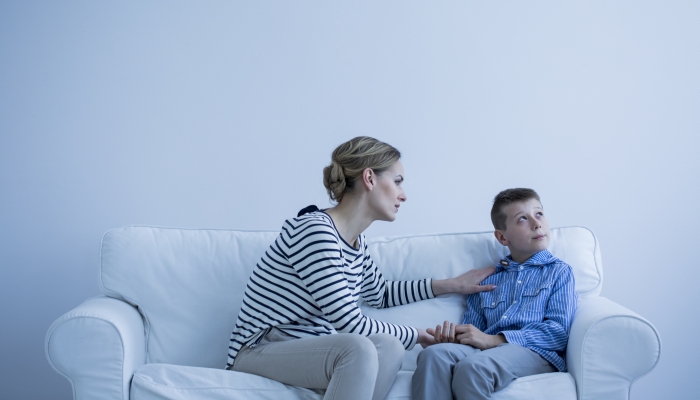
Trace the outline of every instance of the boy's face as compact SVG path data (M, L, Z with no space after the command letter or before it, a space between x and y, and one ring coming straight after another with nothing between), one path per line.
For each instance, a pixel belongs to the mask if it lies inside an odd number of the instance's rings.
M547 248L549 243L550 232L548 222L544 214L541 203L535 199L531 199L526 201L513 203L505 206L503 210L507 216L505 230L497 230L494 232L497 239L500 243L509 248L512 257L515 262L522 263L536 253Z

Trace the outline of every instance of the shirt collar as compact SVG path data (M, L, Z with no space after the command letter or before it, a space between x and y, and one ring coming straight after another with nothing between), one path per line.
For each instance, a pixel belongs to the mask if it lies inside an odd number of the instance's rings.
M552 263L553 262L559 259L555 257L546 249L536 253L523 263L518 263L512 259L512 255L508 255L505 259L501 259L496 266L497 272L506 271L515 271L530 267L537 267Z

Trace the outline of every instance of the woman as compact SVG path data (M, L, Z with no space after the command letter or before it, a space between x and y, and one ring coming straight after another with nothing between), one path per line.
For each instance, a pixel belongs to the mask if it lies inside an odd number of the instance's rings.
M388 392L402 363L404 349L410 349L417 343L424 347L434 343L433 336L420 329L377 321L363 316L357 304L360 296L373 307L382 308L430 298L440 294L454 292L467 294L494 288L479 285L494 269L474 270L455 278L445 280L385 281L369 255L363 232L374 220L393 221L406 196L402 187L404 173L399 151L390 145L369 137L357 137L335 148L330 165L323 169L324 183L330 197L338 205L326 210L318 210L314 205L302 210L297 217L285 221L281 233L256 266L249 280L237 322L231 338L227 368L263 376L291 385L326 390L325 399L383 399Z

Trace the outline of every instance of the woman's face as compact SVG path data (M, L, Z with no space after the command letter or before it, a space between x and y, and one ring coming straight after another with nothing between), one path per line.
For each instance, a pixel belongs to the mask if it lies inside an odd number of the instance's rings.
M398 211L401 203L406 201L407 198L402 185L404 178L404 169L401 161L398 161L380 175L376 176L376 182L370 194L369 198L370 206L374 211L376 220L391 221L395 220Z

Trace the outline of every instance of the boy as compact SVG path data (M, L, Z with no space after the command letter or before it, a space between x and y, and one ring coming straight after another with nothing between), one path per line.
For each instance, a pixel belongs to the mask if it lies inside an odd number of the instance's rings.
M448 323L426 331L434 335L436 344L420 352L412 383L412 400L435 399L489 399L492 393L505 387L518 377L567 370L563 357L577 300L571 267L547 251L550 231L538 194L532 189L517 188L502 191L495 198L491 213L496 239L512 253L498 263L495 273L481 283L497 285L493 292L483 292L467 296L467 307L461 326Z

